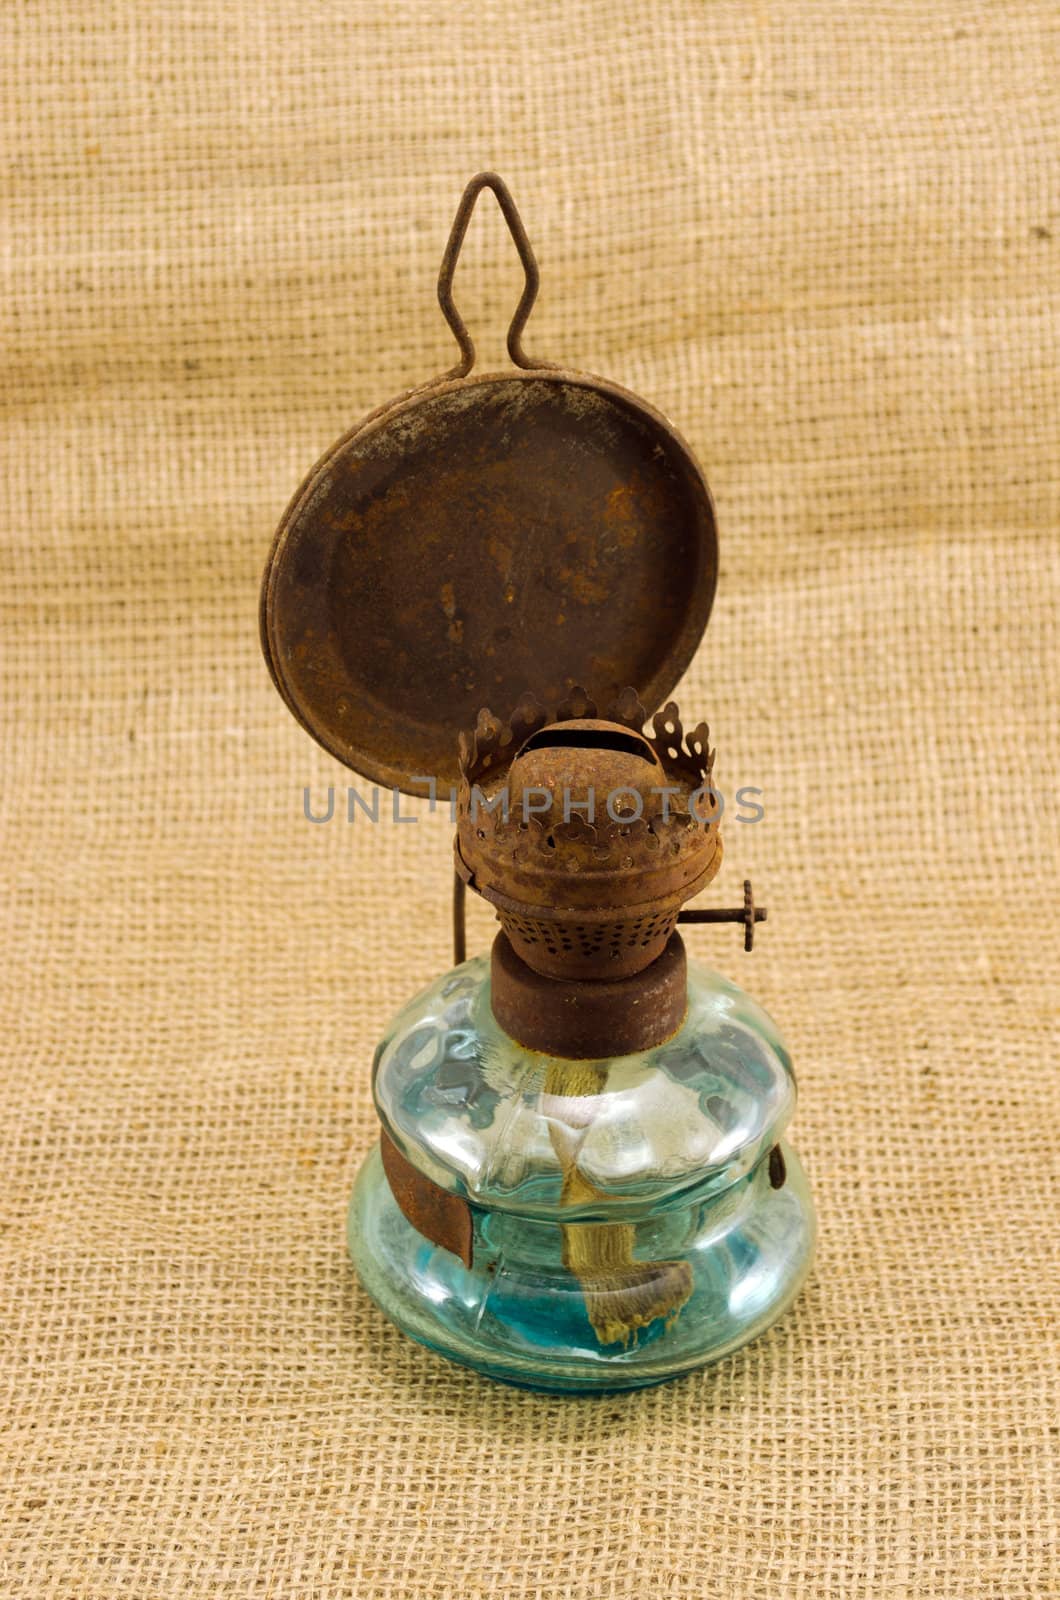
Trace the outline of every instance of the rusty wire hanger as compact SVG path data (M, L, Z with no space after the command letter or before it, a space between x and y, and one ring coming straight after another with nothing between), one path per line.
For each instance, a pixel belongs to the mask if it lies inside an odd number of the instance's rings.
M463 378L471 372L475 359L474 343L453 300L453 280L460 252L478 196L486 188L492 189L518 253L525 277L524 289L512 318L507 335L507 351L513 363L523 369L549 368L554 364L527 356L522 346L522 335L538 293L539 271L534 252L510 191L502 178L496 172L484 171L472 178L465 188L455 215L439 272L438 287L439 304L460 348L462 358L447 374L447 378Z

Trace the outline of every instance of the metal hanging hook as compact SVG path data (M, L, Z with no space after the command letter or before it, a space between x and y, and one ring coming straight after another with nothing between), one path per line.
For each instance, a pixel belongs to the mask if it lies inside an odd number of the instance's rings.
M439 273L438 288L439 304L460 348L462 360L446 375L453 378L465 377L473 368L475 357L474 343L453 301L452 286L458 258L478 196L485 187L493 191L518 252L525 276L525 285L508 330L507 349L512 362L520 368L531 369L553 365L529 357L522 348L522 334L537 296L539 284L539 271L532 247L508 187L497 173L486 171L478 174L467 184L455 215Z

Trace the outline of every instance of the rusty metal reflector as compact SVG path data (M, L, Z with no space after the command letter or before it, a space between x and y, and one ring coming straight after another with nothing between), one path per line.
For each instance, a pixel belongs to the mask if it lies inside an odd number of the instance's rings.
M528 688L549 705L578 683L602 704L633 683L649 712L662 703L689 663L709 618L717 576L716 528L708 486L688 446L659 412L619 385L527 357L521 337L538 289L538 267L510 193L496 173L482 173L467 186L454 221L439 278L439 301L460 346L461 359L451 373L391 401L339 440L311 472L281 521L264 575L261 610L262 646L275 682L292 713L323 747L365 777L413 795L458 782L457 738L485 705L510 708ZM514 371L474 375L474 347L451 296L456 262L477 196L487 186L494 192L520 255L527 281L507 337Z

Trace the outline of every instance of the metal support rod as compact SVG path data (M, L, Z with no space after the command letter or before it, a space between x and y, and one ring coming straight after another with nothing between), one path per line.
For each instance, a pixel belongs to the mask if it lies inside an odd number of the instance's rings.
M465 912L466 886L459 874L454 871L452 902L452 918L454 965L461 965L466 960L466 916Z

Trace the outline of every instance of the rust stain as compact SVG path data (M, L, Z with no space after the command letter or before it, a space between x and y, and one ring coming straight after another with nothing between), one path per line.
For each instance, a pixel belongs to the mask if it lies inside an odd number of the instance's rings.
M582 605L601 605L607 600L609 592L608 583L603 579L593 579L585 572L571 572L568 579L567 586L572 597Z
M500 576L505 582L510 583L511 575L511 566L514 552L511 544L494 534L487 539L487 551Z

